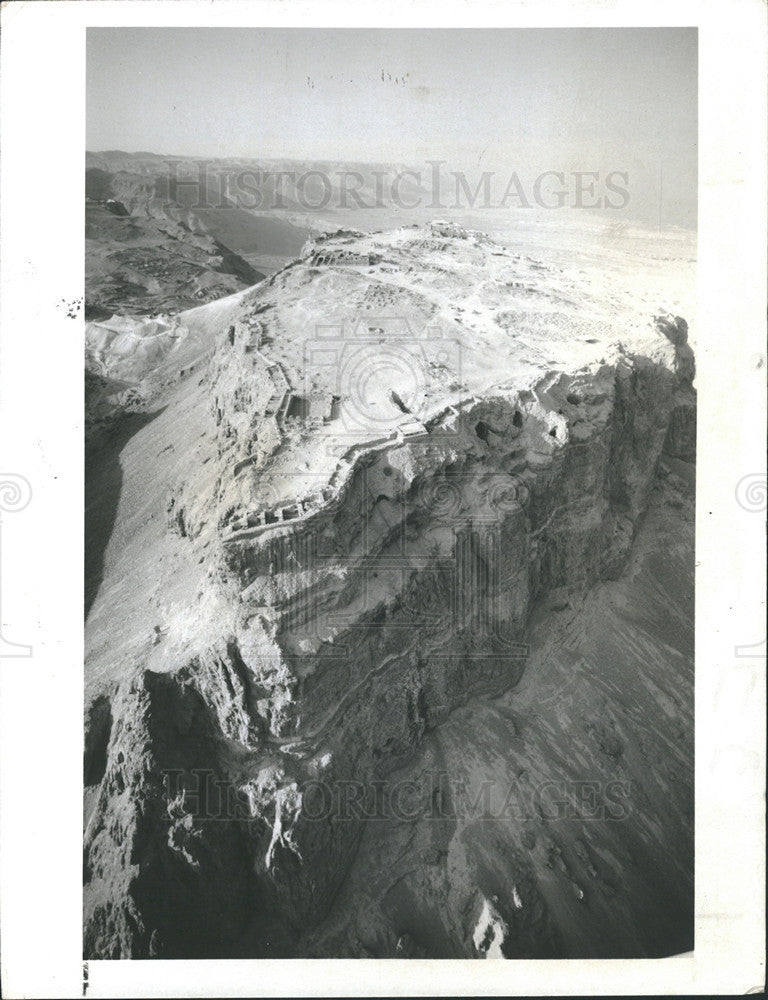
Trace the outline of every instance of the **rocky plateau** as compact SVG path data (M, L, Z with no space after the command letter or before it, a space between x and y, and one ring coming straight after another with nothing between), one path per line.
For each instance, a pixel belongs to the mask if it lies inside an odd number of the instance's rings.
M215 301L93 321L87 330L87 477L84 930L85 958L298 957L634 957L671 955L693 947L693 613L696 416L695 361L682 304L655 281L659 257L634 258L625 245L589 271L564 246L549 255L445 221L371 234L345 230L309 238L298 256L260 281L235 261L228 274L245 288L215 286ZM641 293L622 279L624 259L648 276ZM179 221L143 220L170 239ZM227 257L200 236L200 252Z

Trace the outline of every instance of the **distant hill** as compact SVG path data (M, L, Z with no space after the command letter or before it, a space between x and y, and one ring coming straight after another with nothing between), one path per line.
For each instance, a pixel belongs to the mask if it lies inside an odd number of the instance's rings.
M86 319L100 319L114 315L152 315L179 311L226 296L259 282L264 276L239 255L207 233L198 225L194 231L180 221L164 216L135 215L124 210L122 214L114 214L113 208L123 209L123 202L98 204L94 201L86 204L86 265L85 269ZM88 184L89 190L104 193L103 178L92 174Z
M125 205L131 216L170 219L183 225L192 232L205 233L243 257L259 271L270 273L298 256L311 230L306 224L297 225L283 213L265 214L249 210L238 197L232 197L227 193L229 185L236 189L234 180L240 173L240 167L223 168L221 160L207 166L204 161L161 156L147 153L130 154L117 151L86 154L86 197L95 201L113 198ZM286 201L286 209L293 210L301 208L294 200Z

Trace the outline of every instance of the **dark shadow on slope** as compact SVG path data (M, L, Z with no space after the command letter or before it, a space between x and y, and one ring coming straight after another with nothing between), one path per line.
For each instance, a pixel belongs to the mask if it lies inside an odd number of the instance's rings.
M121 452L132 437L161 413L163 409L150 413L133 413L122 416L85 451L85 525L84 582L84 620L88 616L103 579L104 555L112 534L122 488Z
M110 701L106 695L101 695L90 704L86 712L84 730L85 734L84 753L84 783L86 787L98 785L101 781L106 771L108 760L107 755L109 740L112 732L113 720Z

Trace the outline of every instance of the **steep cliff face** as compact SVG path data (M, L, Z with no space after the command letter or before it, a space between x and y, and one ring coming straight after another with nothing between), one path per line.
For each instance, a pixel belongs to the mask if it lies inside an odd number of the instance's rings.
M102 634L118 593L105 578L92 618L91 710L86 721L86 953L89 957L332 954L510 954L599 953L595 934L574 946L539 869L520 859L530 833L522 819L507 854L490 847L481 884L451 874L451 852L466 831L444 815L445 793L430 784L431 823L405 825L419 842L412 863L432 880L418 905L450 911L433 937L403 923L414 888L384 887L366 946L339 917L333 900L381 867L353 868L354 855L385 829L378 851L402 857L402 817L382 805L382 793L454 729L466 743L476 783L499 755L515 756L521 721L484 758L481 735L452 721L515 688L541 661L549 619L564 607L582 608L594 592L624 585L645 517L660 504L660 463L688 469L695 450L694 369L684 321L667 315L639 325L636 338L594 337L591 360L576 346L576 362L560 367L530 356L568 342L568 312L543 310L544 334L529 317L522 337L501 294L515 271L525 285L537 267L472 234L436 227L379 240L343 233L269 281L219 333L213 359L178 389L159 419L136 436L137 464L149 448L196 455L143 483L144 514L124 517L123 545L145 551L156 536L156 566L141 598L121 597L132 635L146 628L144 643L125 646L127 677L108 675L109 641ZM363 344L381 359L388 347L383 307L447 325L463 352L461 373L443 360L419 343L418 392L412 386L416 363L370 366L361 405L353 382L340 384L287 337L293 310L331 319L322 302L341 295L367 323ZM605 719L588 722L602 753L615 762L625 746ZM476 288L454 288L456 302L475 300L481 320L466 322L444 296L460 274ZM512 342L509 367L494 373L492 323ZM549 275L536 289L551 305L565 290ZM150 614L167 617L153 626L138 605L165 587ZM673 508L690 522L690 498L682 486ZM645 954L658 947L639 929L631 943ZM518 873L500 901L506 866ZM690 837L692 818L686 813L676 837ZM562 866L554 839L545 858ZM164 525L148 527L161 501ZM653 828L654 844L664 850L665 831ZM550 765L563 770L556 738ZM651 731L656 724L643 717L636 731ZM600 867L582 843L588 869Z
M424 734L411 758L379 783L375 807L362 812L362 839L327 916L304 932L296 948L300 954L390 957L621 957L670 955L692 948L693 872L693 660L693 494L683 466L665 458L622 574L585 590L578 586L558 588L537 600L527 633L528 651L520 681L499 696L478 694ZM346 814L354 813L355 784L337 789L337 801L347 800Z

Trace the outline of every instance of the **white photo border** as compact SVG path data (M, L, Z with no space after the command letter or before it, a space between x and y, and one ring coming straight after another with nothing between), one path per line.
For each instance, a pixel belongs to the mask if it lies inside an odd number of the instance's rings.
M78 997L83 995L82 927L83 571L83 312L73 320L68 305L83 300L83 167L85 148L85 34L87 26L438 27L699 26L699 224L697 364L698 408L696 630L696 904L694 952L666 959L479 962L346 960L88 962L88 997L342 996L740 994L762 990L765 979L765 562L764 549L766 372L766 4L760 0L644 0L524 2L390 1L384 9L348 0L215 0L6 2L2 11L1 101L0 416L3 421L2 468L27 480L33 491L28 505L2 520L2 637L30 649L30 655L0 658L1 795L0 844L3 994L9 997ZM748 475L762 482L762 507L748 508L737 498Z

